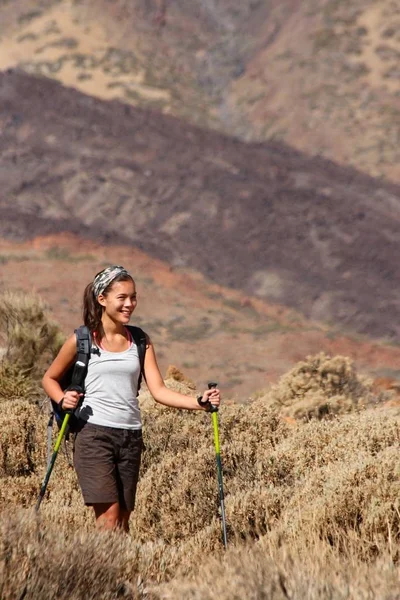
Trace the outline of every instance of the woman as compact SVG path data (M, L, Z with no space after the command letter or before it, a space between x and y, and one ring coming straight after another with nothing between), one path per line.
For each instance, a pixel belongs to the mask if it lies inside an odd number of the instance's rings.
M120 527L128 531L129 518L134 506L143 443L141 417L137 399L140 370L138 350L126 325L137 305L136 285L132 277L122 266L110 266L100 272L86 288L84 294L83 321L91 332L96 351L92 353L85 382L85 393L79 413L78 426L74 444L74 463L85 504L94 507L97 526L106 529ZM173 408L193 410L210 410L211 404L218 407L220 403L220 393L218 389L206 390L198 399L170 390L165 386L157 364L154 348L150 339L146 334L147 341L143 372L149 391L157 402ZM43 377L42 384L47 394L58 403L63 410L75 410L83 396L75 391L63 391L59 382L63 375L76 360L76 338L74 333L67 340Z

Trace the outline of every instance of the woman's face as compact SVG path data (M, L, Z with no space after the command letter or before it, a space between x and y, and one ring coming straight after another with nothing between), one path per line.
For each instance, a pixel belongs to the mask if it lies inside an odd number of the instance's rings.
M98 300L103 307L106 314L114 321L124 324L128 323L133 312L137 305L137 297L135 283L131 280L126 281L120 281L113 283L106 296L99 295Z

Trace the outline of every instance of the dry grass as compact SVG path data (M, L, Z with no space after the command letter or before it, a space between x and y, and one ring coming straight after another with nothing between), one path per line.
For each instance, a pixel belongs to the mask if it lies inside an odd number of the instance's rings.
M118 534L103 534L96 532L88 533L84 536L77 535L64 538L56 528L30 511L4 516L0 519L0 544L2 560L0 574L0 597L4 600L9 600L17 598L55 600L66 599L110 600L116 598L134 599L142 597L138 572L139 565L146 571L145 564L141 560L143 548Z
M272 391L247 405L224 405L219 415L230 552L223 554L212 425L209 414L174 411L157 406L143 390L142 407L146 445L135 513L132 518L130 537L103 536L93 531L93 515L83 505L76 477L61 452L41 508L41 521L36 523L29 508L34 505L45 469L46 416L27 400L5 402L1 420L1 501L4 508L1 532L2 600L18 597L75 598L252 598L394 598L400 535L399 505L400 481L399 453L400 427L396 414L374 407L354 412L351 407L369 403L370 390L346 359L319 356L297 365ZM315 404L339 395L348 399L349 414L330 414L328 419L312 419L290 424L279 413L277 406L288 407L281 398L299 397L292 390L305 390L308 397L316 396ZM173 377L166 383L193 395L195 391ZM74 572L75 589L66 582L67 572ZM14 507L29 507L17 514ZM10 577L13 569L18 571L18 577Z
M330 357L324 353L320 353L314 356L309 356L281 378L278 384L265 394L265 401L276 407L284 415L307 420L311 418L322 418L361 409L376 399L372 393L372 381L358 374L352 360L347 357L341 356Z
M15 292L6 292L0 295L0 340L2 345L0 359L0 401L22 399L37 403L42 393L39 382L46 368L57 353L63 342L64 338L58 326L49 319L47 307L39 297L32 294L26 294Z
M35 471L36 465L42 464L44 459L42 439L38 435L37 421L38 419L38 411L34 405L20 400L12 400L2 403L0 414L0 477L11 476L29 475Z
M20 370L16 364L11 363L6 359L1 361L0 362L0 401L12 399L28 398L35 399L38 394L38 387L29 375L29 373Z
M185 376L180 369L173 365L169 365L165 377L165 379L172 379L176 381L184 383L185 385L191 389L196 389L196 386L193 381L192 381Z
M201 566L191 579L178 579L161 587L158 592L159 599L192 600L279 600L297 599L318 600L322 599L337 600L393 600L398 597L399 579L399 570L387 554L374 564L365 564L340 556L328 545L321 542L314 543L306 548L283 545L274 548L269 541L265 538L256 544L231 551L221 560L212 560Z
M46 367L56 355L64 340L64 336L62 335L58 326L49 319L46 306L41 299L33 294L26 294L14 292L6 292L0 295L0 333L5 349L5 353L3 359L15 368L25 373L29 372L31 379L41 378Z

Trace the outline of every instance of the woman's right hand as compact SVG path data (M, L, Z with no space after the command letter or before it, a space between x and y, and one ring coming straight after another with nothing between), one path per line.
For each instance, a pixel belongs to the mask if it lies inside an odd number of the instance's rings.
M83 393L80 393L75 390L67 390L64 394L62 405L62 409L65 410L75 410L78 404L80 399L83 395Z

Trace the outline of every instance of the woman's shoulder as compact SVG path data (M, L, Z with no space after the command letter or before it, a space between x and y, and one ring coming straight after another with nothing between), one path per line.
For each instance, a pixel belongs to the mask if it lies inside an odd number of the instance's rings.
M76 338L76 333L75 331L69 335L65 341L64 344L73 345L77 346L76 345L76 341L77 337Z
M94 338L94 334L85 326L80 326L74 330L74 332L70 334L64 342L63 347L65 347L75 351L77 350L79 340L86 339L90 345Z
M76 336L73 332L64 342L59 350L58 357L62 360L66 361L68 363L72 361L76 355L77 346L76 343Z

